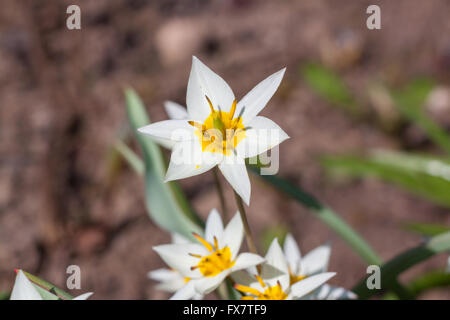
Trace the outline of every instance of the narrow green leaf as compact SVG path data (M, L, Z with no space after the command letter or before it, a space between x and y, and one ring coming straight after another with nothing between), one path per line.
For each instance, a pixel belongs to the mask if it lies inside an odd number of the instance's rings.
M26 276L35 286L44 300L60 300L58 299L67 300L71 300L74 298L70 294L50 283L42 279L27 272L22 270Z
M358 177L373 176L400 186L413 193L424 197L436 203L446 207L450 207L450 161L447 159L418 155L387 151L378 150L365 157L349 156L335 156L325 157L322 162L325 167L331 169L335 172L339 172Z
M250 167L251 170L262 178L270 183L279 190L282 191L294 199L307 208L308 208L311 213L322 221L330 228L334 231L349 245L359 254L361 258L369 264L381 264L381 260L377 254L373 250L361 236L360 236L331 209L323 205L312 196L301 190L283 179L273 175L259 175L258 170L251 166Z
M405 225L405 229L419 234L423 236L435 236L450 231L450 227L438 224L424 223L409 223Z
M424 243L414 248L408 250L398 255L391 260L385 263L381 268L381 289L389 288L391 283L395 282L400 274L419 263L424 261L436 254L450 250L450 232L448 232L431 238ZM356 293L360 299L367 299L379 293L379 290L371 290L366 287L367 276L351 290Z
M138 175L143 175L145 171L145 166L143 161L121 140L118 140L114 145L115 150L120 153Z
M432 289L447 287L450 287L450 274L442 271L432 271L434 272L429 272L422 275L414 279L408 286L410 292L416 297L423 293Z
M338 106L354 115L359 115L361 112L351 93L342 79L336 74L330 70L319 64L310 63L305 65L301 69L301 74L308 85L320 96L329 102Z
M150 216L157 225L170 232L176 232L187 237L192 237L192 232L202 233L202 221L191 208L176 183L172 182L165 183L164 178L166 167L165 161L159 146L149 138L138 133L137 129L150 123L149 118L141 101L137 94L129 88L125 93L128 117L129 121L139 143L143 155L145 171L146 199L147 208ZM136 159L132 159L138 171L140 165L136 163ZM130 161L129 154L127 160Z
M0 292L0 300L8 300L10 296L10 292Z
M425 101L428 95L431 91L434 85L432 81L428 79L417 79L401 90L393 91L392 94L395 104L400 112L411 121L417 124L429 137L434 143L442 148L445 152L450 153L450 138L449 134L427 115L423 107Z

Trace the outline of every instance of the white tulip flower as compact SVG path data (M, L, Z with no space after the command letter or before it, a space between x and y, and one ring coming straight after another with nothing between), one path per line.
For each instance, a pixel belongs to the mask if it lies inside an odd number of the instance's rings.
M175 294L171 299L188 299L192 297L192 288L198 293L204 295L216 289L222 282L229 275L233 272L255 266L263 262L263 258L255 254L249 253L244 253L238 254L244 236L242 222L238 213L234 216L224 229L222 222L217 210L213 209L210 213L206 222L205 237L203 238L197 234L193 234L200 244L196 243L174 244L160 245L153 248L166 263L169 267L177 271L184 277L189 279L186 285Z
M329 245L323 245L311 251L302 257L299 247L291 234L287 234L284 244L284 254L288 264L291 285L308 278L316 274L327 272L331 250ZM304 299L328 300L347 299L356 299L357 297L354 293L343 288L331 286L326 283Z
M199 300L203 298L203 295L197 293L193 285L188 283L192 280L187 277L185 277L179 272L177 270L165 268L161 268L149 272L148 277L153 280L158 281L157 289L168 292L175 293L175 295L170 299L175 299L182 294L184 299L190 299ZM173 233L172 236L172 244L188 244L193 242L180 235Z
M217 165L226 179L248 206L250 199L251 187L244 159L256 156L278 145L289 137L279 126L269 119L257 115L266 105L277 89L283 77L285 69L276 72L257 85L238 102L228 84L198 59L193 57L192 67L188 83L186 100L188 119L174 119L157 122L140 128L139 132L150 136L154 139L172 140L173 144L171 159L166 175L166 181L186 178L206 172Z
M22 270L18 270L13 289L9 300L44 300L43 298L35 286L27 277ZM88 292L90 293L85 293L74 298L71 300L86 300L94 293Z
M257 275L256 270L249 271L251 273L240 272L233 274L233 278L237 284L235 286L236 289L244 294L242 300L293 300L303 298L318 288L336 274L329 272L319 273L306 278L291 284L289 270L289 266L285 256L279 244L277 239L274 239L266 255L264 264L262 264L261 273Z

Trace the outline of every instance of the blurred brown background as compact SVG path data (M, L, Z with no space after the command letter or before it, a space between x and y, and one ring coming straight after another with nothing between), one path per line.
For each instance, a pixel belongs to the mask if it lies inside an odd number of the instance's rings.
M166 118L162 101L171 100L184 104L192 54L196 55L229 82L238 98L270 74L286 66L287 72L282 85L263 113L279 124L292 137L280 147L280 174L306 189L338 212L386 259L420 242L421 238L402 229L401 225L408 221L450 223L449 212L393 186L374 180L355 180L339 183L328 179L317 160L320 155L341 153L378 147L397 148L399 143L395 136L387 135L370 124L353 120L315 95L305 84L299 72L302 63L314 61L338 71L356 93L368 80L379 77L395 83L420 74L433 76L447 86L450 72L450 2L445 0L362 1L226 0L77 0L2 0L0 12L0 292L12 289L15 268L22 268L60 286L65 287L66 267L71 264L80 265L82 273L82 292L95 291L93 299L145 299L166 298L167 294L154 290L154 283L146 278L147 271L164 266L151 247L169 241L169 236L150 221L145 210L142 180L111 151L113 143L128 130L122 90L130 85L141 95L154 122ZM248 210L253 231L261 237L267 227L278 225L288 227L299 242L304 253L327 241L333 242L330 269L339 273L330 283L350 287L365 274L365 264L343 242L299 205L253 177L251 206ZM180 182L195 208L204 216L219 203L210 173ZM80 5L82 30L66 29L66 9L69 4ZM366 29L367 5L380 4L382 30ZM444 268L446 256L436 257L406 273L402 279L408 279L420 271ZM421 298L450 298L450 293L444 289L431 292ZM413 145L421 142L421 135L413 130L408 137ZM235 210L230 186L225 186L230 205Z

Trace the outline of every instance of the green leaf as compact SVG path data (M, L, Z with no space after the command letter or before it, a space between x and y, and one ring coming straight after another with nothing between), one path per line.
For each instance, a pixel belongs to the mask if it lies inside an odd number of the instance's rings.
M338 106L354 115L359 115L361 111L343 80L336 74L330 70L319 64L310 63L305 65L301 68L301 74L308 85L320 96L330 103Z
M410 292L416 297L423 293L432 289L446 287L450 287L450 274L442 271L432 271L434 272L429 272L422 275L413 280L408 286Z
M297 201L308 209L316 217L326 224L331 229L336 232L339 236L359 254L361 258L369 264L381 264L381 260L377 254L373 250L361 236L360 236L331 209L323 205L312 196L301 190L287 181L274 175L259 175L258 170L251 166L249 168L255 173L281 191L282 191Z
M138 175L144 175L145 170L145 166L143 161L122 141L118 140L114 145L115 150L120 153L132 168Z
M50 283L42 279L27 272L22 270L27 278L33 283L44 300L71 300L74 298L70 294Z
M278 239L280 245L282 245L289 231L287 228L281 225L277 225L275 226L271 226L264 229L261 237L261 241L262 247L264 252L268 252L267 251L274 238Z
M336 172L343 173L357 177L373 176L402 187L413 193L424 197L438 204L446 207L450 207L450 161L446 159L434 157L395 152L378 150L373 152L366 157L348 156L336 156L325 157L322 162L324 166Z
M129 88L125 93L128 118L132 128L140 145L143 156L145 171L146 201L147 208L151 218L156 224L167 231L178 233L190 238L192 237L192 232L203 233L202 222L189 205L183 194L178 186L175 182L164 182L164 178L166 170L166 164L159 146L149 138L137 132L137 129L150 123L149 118L141 101L137 94ZM131 159L136 170L141 170L136 159ZM126 160L130 161L129 153Z
M0 300L8 300L10 296L10 292L0 292Z
M450 231L450 227L438 224L424 223L409 223L405 225L405 229L419 234L423 236L435 236Z
M389 288L390 284L396 281L398 277L401 273L437 254L450 250L450 232L449 232L432 237L424 243L414 248L408 250L398 255L391 260L385 263L381 268L381 288ZM367 276L351 290L357 294L360 299L367 299L379 293L379 290L371 290L366 287ZM417 289L412 288L417 291Z
M423 107L425 101L428 95L431 91L434 85L432 81L428 79L417 79L401 90L393 91L392 94L396 106L401 113L407 118L418 125L429 137L434 143L442 148L446 153L450 153L450 137L447 132L438 125L428 116Z

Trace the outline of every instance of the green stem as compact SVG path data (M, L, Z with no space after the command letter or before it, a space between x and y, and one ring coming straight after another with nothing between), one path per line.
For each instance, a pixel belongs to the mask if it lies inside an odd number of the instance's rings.
M241 197L235 192L234 191L236 201L241 218L243 224L246 237L247 244L250 251L255 254L258 254L257 249L255 243L251 234L251 232L246 215L246 212Z
M213 171L213 174L217 191L217 192L219 196L221 206L222 214L225 218L227 215L227 210L226 203L223 190L222 185L219 178L218 171L217 167L214 167L212 171Z

